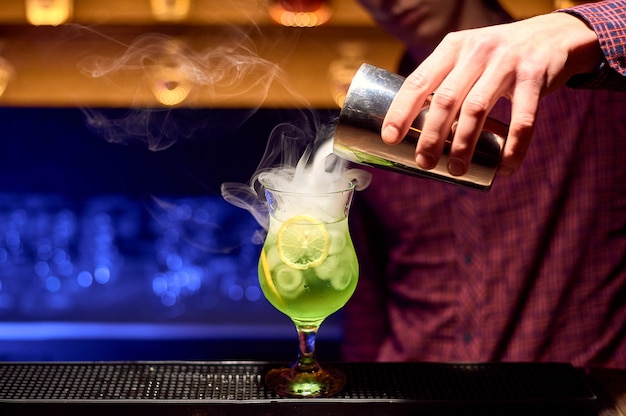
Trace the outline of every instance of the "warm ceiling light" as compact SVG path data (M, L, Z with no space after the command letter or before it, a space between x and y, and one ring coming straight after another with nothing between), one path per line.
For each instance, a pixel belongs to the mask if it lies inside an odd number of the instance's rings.
M182 41L174 40L162 43L163 53L154 57L154 64L150 67L151 77L151 88L154 95L159 102L167 106L174 106L181 103L186 100L193 88L193 83L187 72L189 70L181 60L181 54L184 50L185 46Z
M190 0L151 0L151 7L153 16L158 20L163 21L179 21L185 19L189 13L190 5Z
M188 96L192 89L189 81L174 71L169 71L165 70L155 78L152 88L153 93L156 99L161 103L167 106L173 106L182 103Z
M327 22L330 18L332 14L332 9L328 0L272 0L268 7L268 11L271 18L276 22L284 26L297 27L310 27L319 26Z
M28 21L33 25L47 25L56 26L66 22L71 18L73 7L73 0L26 0L26 16Z

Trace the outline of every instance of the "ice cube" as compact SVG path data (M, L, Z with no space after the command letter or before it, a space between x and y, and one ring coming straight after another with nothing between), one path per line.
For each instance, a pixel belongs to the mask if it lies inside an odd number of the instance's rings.
M270 245L272 246L267 246L264 248L269 268L272 269L283 263L279 256L278 251L276 245Z
M327 281L331 280L333 276L337 271L340 265L340 256L336 255L330 255L325 259L326 260L314 269L317 275L320 280Z
M334 289L338 291L342 291L347 288L355 274L351 266L345 265L342 267L338 268L332 276L330 280L331 285Z
M325 261L314 269L319 279L324 281L328 281L333 288L338 291L342 291L348 287L352 279L358 275L358 271L354 269L356 265L353 259L347 251L344 256L338 255L329 255Z
M281 265L272 270L272 272L275 285L280 294L286 297L295 297L304 290L304 278L301 270L293 269L285 265Z
M346 233L347 231L343 229L338 230L336 229L329 229L330 244L329 249L329 255L339 254L346 246L347 242L347 237Z

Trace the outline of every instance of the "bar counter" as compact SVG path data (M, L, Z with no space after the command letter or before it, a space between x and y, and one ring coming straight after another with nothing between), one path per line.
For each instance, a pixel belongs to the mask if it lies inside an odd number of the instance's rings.
M12 362L0 363L0 415L6 416L43 413L47 416L60 415L160 415L193 416L264 415L315 416L348 414L381 415L538 415L622 416L626 414L626 372L604 369L580 369L560 363L329 363L345 372L349 383L342 392L331 398L296 399L279 397L264 387L263 378L265 371L279 364L263 362Z

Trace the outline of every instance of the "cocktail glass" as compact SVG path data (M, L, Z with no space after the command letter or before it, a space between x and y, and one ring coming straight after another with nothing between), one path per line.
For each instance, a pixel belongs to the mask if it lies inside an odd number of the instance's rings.
M315 193L307 192L287 192L265 186L265 194L270 215L267 235L260 256L258 270L260 285L264 294L271 304L290 318L295 325L299 340L299 353L296 361L291 367L271 369L265 376L266 387L282 396L291 397L327 397L338 393L346 383L345 374L334 368L323 369L316 359L316 335L321 324L328 316L342 308L354 293L358 278L358 262L348 227L348 214L354 191L354 185L350 183L338 190Z

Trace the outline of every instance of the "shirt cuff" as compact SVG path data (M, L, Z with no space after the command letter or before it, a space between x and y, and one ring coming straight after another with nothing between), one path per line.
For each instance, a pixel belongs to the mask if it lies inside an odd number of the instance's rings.
M573 88L586 89L603 89L619 91L626 91L626 76L624 76L609 64L605 54L605 58L598 68L594 72L582 74L578 74L574 76L567 81L566 85ZM576 8L555 10L555 12L567 13L577 18L586 23L589 27L595 31L594 25Z

